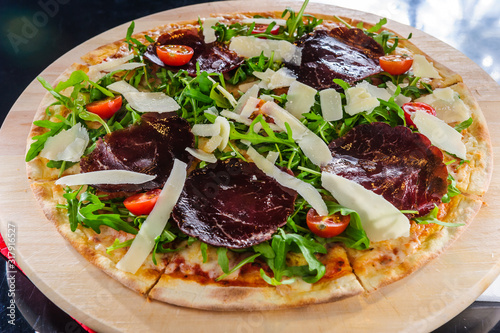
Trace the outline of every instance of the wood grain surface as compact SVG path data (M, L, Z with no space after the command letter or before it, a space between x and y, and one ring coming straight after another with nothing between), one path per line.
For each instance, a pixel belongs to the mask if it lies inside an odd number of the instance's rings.
M212 312L183 308L145 299L112 279L84 259L63 239L46 219L32 196L26 177L24 157L28 132L36 109L46 92L35 79L21 95L7 117L0 131L0 232L5 235L9 226L15 229L16 238L14 255L23 270L38 288L66 312L98 332L158 332L162 331L189 332L293 332L305 330L316 332L344 331L348 332L359 331L381 332L404 331L410 332L429 331L448 321L469 305L481 294L500 272L500 202L499 198L500 176L494 172L489 191L485 197L485 204L467 231L442 255L411 276L369 295L360 296L333 303L282 311L248 312ZM388 27L403 35L413 32L412 41L425 52L461 75L479 103L486 117L492 139L494 155L498 157L500 146L500 87L478 65L450 46L422 32L395 22L389 22ZM283 10L287 5L299 10L301 2L259 1L234 2L230 1L190 6L155 14L136 21L136 33L165 23L207 16L211 13L260 10ZM48 82L54 82L59 75L82 55L104 44L124 38L128 23L100 35L79 46L58 59L41 74ZM374 23L380 19L376 16L323 4L310 3L307 12L347 16Z

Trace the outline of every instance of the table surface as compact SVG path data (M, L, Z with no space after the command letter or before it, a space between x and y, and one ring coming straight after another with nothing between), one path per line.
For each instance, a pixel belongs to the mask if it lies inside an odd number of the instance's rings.
M150 1L147 6L127 6L120 15L112 14L106 6L100 2L86 2L93 11L93 16L73 15L82 9L76 4L61 1L55 2L58 7L46 8L32 4L28 5L22 1L12 4L0 16L8 12L10 25L5 29L9 41L2 45L2 57L7 57L7 61L14 66L3 66L0 70L0 77L4 78L0 90L4 96L0 110L9 110L13 101L43 68L67 50L98 33L135 18L151 13L173 8L171 1ZM491 2L481 1L441 1L439 7L429 1L412 1L413 5L409 7L409 1L396 1L388 2L384 5L375 5L370 1L359 1L354 4L340 1L316 1L372 12L418 28L445 41L462 52L478 64L498 82L500 78L498 61L500 42L498 10ZM30 34L23 26L28 20L41 26ZM199 2L201 1L181 2L177 1L176 6ZM46 12L47 19L44 25L41 20L44 16L39 13ZM45 42L44 52L40 52L41 42ZM23 43L27 38L31 43Z

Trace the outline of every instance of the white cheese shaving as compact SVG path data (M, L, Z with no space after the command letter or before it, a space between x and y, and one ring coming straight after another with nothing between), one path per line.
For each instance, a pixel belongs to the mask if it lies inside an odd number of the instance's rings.
M354 210L359 214L362 226L371 242L375 242L402 237L409 237L410 223L408 218L382 196L366 189L362 186L348 179L326 172L322 172L322 186L331 193L340 204L346 207Z
M268 90L285 87L289 87L292 83L296 81L296 77L292 71L285 67L281 67L278 71L274 71L269 68L264 72L253 72L253 76L254 75L261 80L258 87Z
M342 103L341 96L336 90L332 88L328 88L323 90L319 92L321 109L324 120L329 121L334 121L342 119L343 115Z
M215 124L195 124L191 129L191 131L194 135L199 136L206 137L218 135L220 132L220 127Z
M48 138L42 150L39 155L50 160L61 161L78 162L83 154L89 142L89 136L87 130L79 122L68 130L64 130L53 136Z
M462 159L466 159L466 148L462 140L462 136L460 133L440 119L421 110L417 110L412 117L413 121L420 133L426 136L431 142L435 146Z
M218 116L213 124L197 124L193 125L192 130L193 134L199 136L212 136L205 144L202 148L206 153L212 153L215 149L219 148L220 151L223 151L227 145L229 140L230 130L230 125L227 119L222 116Z
M229 49L246 58L258 56L263 52L265 57L270 57L274 53L273 59L276 61L284 61L296 65L300 65L301 61L301 49L293 44L283 40L277 40L261 39L250 36L238 36L232 38L229 47Z
M258 96L259 90L260 90L258 85L254 83L252 83L252 85L238 100L237 104L234 109L234 113L240 114L243 108L246 104L249 98L252 97L257 98Z
M300 194L320 215L328 215L328 209L320 194L312 185L301 180L283 171L282 171L266 158L258 153L254 148L250 146L247 151L248 156L251 158L258 168L264 172L268 176L276 180L280 185L294 190Z
M296 117L296 118L301 119L303 113L308 113L315 102L315 98L317 90L309 86L298 81L293 81L290 86L287 95L287 103L286 101L285 109Z
M161 92L127 92L123 94L123 95L132 108L137 111L142 112L169 112L178 110L180 107L174 99L167 95Z
M349 88L345 91L346 99L346 105L344 109L350 116L363 112L371 113L375 107L379 106L380 104L379 100L375 97L370 94L366 88L357 86Z
M146 65L143 63L138 63L134 62L132 63L126 63L113 67L108 70L110 72L119 71L117 70L122 70L126 71L135 69L140 67L144 67Z
M152 180L156 178L156 175L149 175L142 173L135 172L127 170L99 170L101 171L96 171L71 175L65 176L59 179L55 183L58 185L66 185L71 186L75 185L98 184L141 184Z
M286 20L282 19L259 18L258 18L248 18L241 20L241 23L249 24L253 23L258 24L268 25L274 22L278 25L282 26L286 26Z
M414 56L414 60L412 65L412 69L413 73L416 77L431 78L440 78L439 72L434 68L433 64L426 59L424 55L415 54Z
M394 100L397 105L402 106L403 104L411 102L411 97L408 97L401 94L399 94ZM397 89L397 86L393 83L391 81L387 81L386 83L387 87L386 89L392 97L393 94L394 95ZM402 83L401 85L400 84L401 88L403 87Z
M242 110L241 111L240 115L243 117L249 118L252 114L253 112L258 110L257 107L261 100L252 96L251 96L247 101Z
M195 149L188 147L187 146L186 151L194 157L202 161L204 161L210 163L216 163L217 161L217 159L214 154L208 153L200 149Z
M272 163L273 164L275 164L280 154L276 151L269 151L266 157L266 159Z
M181 193L186 179L186 163L175 159L172 170L163 188L153 209L146 219L143 223L138 233L134 239L131 246L123 258L117 263L116 267L123 271L135 274L149 254L153 248L155 243L155 238L161 234Z
M117 81L111 84L109 84L106 88L111 91L115 93L122 94L122 95L129 92L139 92L136 88L125 81L121 80L122 81Z
M219 18L215 18L209 17L210 18L205 18L203 24L202 23L204 39L205 43L211 43L216 41L216 39L215 30L211 27L214 26L219 22Z
M447 123L461 122L467 120L471 115L471 110L460 98L459 94L449 87L446 88L436 88L433 93L419 98L414 101L421 102L431 105L435 109L437 117L446 122Z
M282 108L274 102L266 102L261 108L262 112L272 117L277 125L282 130L286 130L286 124L288 124L292 132L292 136L303 152L315 165L321 166L327 164L332 158L331 153L326 143L319 137L311 131L296 118L286 110Z
M208 153L211 153L220 146L223 141L223 137L220 135L214 135L203 145L202 150Z

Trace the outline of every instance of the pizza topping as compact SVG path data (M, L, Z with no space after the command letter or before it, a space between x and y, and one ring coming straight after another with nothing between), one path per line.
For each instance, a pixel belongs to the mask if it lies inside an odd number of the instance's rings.
M445 88L436 88L433 93L419 98L414 101L430 104L436 110L436 114L438 118L448 123L462 122L470 118L471 114L471 110L460 97L460 95L450 87Z
M383 56L379 58L380 67L385 71L392 75L400 75L406 73L411 67L413 63L413 59L407 55L398 55L389 55Z
M162 35L158 38L156 43L150 44L145 52L144 57L151 62L161 67L165 67L173 71L186 70L193 77L197 72L196 66L197 62L200 70L210 73L225 73L237 67L243 62L243 58L239 57L236 53L228 49L222 44L216 42L212 43L206 43L200 31L194 29L181 29L172 31ZM159 57L157 48L163 45L182 45L193 49L193 56L187 63L181 66L177 65L174 67L165 64Z
M268 58L272 57L276 61L283 61L294 65L299 66L301 62L301 49L289 42L284 40L278 40L262 39L250 36L238 36L231 39L229 49L235 52L239 55L246 58L258 57L262 54Z
M174 99L167 95L161 92L136 92L131 91L123 93L127 101L134 110L141 112L169 112L178 110L180 107Z
M209 17L204 19L204 21L202 25L204 38L204 42L208 44L209 43L215 42L217 38L216 37L215 30L211 27L214 26L219 22L219 18L218 18Z
M129 92L138 92L138 89L123 80L119 81L117 81L108 85L106 88L111 91L120 94L124 95L122 94Z
M214 163L204 168L193 171L188 178L179 200L173 211L173 217L181 230L190 236L198 238L207 244L232 248L246 248L269 239L278 228L286 224L287 218L293 211L296 194L292 191L279 185L275 180L267 176L252 163L247 163L234 159Z
M156 53L159 58L165 65L170 66L182 66L188 63L191 59L193 57L194 51L191 47L183 45L158 45L156 48Z
M109 97L103 100L93 102L86 105L85 107L88 111L98 115L103 119L109 119L121 108L122 104L122 96L117 96L113 98Z
M325 216L320 215L312 208L307 212L306 220L308 227L312 232L318 236L325 238L329 238L340 235L348 226L350 221L350 215L342 215L340 212Z
M328 88L340 88L333 81L333 79L342 79L350 84L382 71L378 62L378 57L385 55L382 47L360 29L350 29L343 27L338 27L329 31L319 30L303 38L297 42L298 47L302 50L302 59L300 65L293 65L287 64L298 76L298 81L320 90Z
M431 78L440 78L439 72L434 68L433 64L428 61L425 56L417 54L415 56L414 54L414 59L412 67L413 74L418 77Z
M342 119L343 116L342 101L341 95L336 90L332 88L328 88L323 90L319 92L321 109L322 113L323 119L327 121L336 121Z
M405 237L409 236L410 224L408 218L404 215L390 202L383 197L367 189L355 181L350 180L341 176L327 172L323 172L321 178L322 186L329 191L340 204L356 211L359 215L363 228L371 242L376 242L401 237Z
M466 148L462 140L462 136L460 133L440 119L427 113L427 112L418 109L414 114L412 119L418 130L430 140L432 144L441 149L462 159L466 159Z
M288 87L294 82L296 81L296 77L290 70L285 67L283 67L276 71L269 68L264 72L253 72L253 75L261 80L258 86L263 89L272 90L277 88Z
M299 119L303 117L302 114L304 113L308 113L315 102L315 98L317 90L307 85L297 81L291 82L291 84L287 93L287 101L285 105L285 109L297 118Z
M154 207L156 203L161 192L161 189L155 189L150 191L142 193L138 193L129 197L124 200L123 204L132 214L137 215L146 215L150 214ZM104 170L100 172L105 172Z
M151 212L143 223L125 256L117 263L116 267L121 270L135 274L150 253L155 244L155 238L160 236L166 225L171 214L172 210L178 199L186 179L186 172L187 164L176 159L165 183Z
M412 118L417 110L420 110L425 112L433 116L436 116L436 112L434 108L431 106L425 103L417 102L409 102L401 106L405 114L405 119L407 126L411 126L416 127L412 120Z
M157 176L126 170L102 170L100 171L95 171L84 173L70 175L59 178L56 182L57 185L66 185L71 186L75 185L98 184L142 184L153 180Z
M79 122L68 130L63 130L57 134L48 138L44 146L39 155L50 160L61 161L78 162L83 154L88 144L89 140L88 132Z
M438 148L431 146L431 142L422 134L412 132L409 128L401 126L393 127L383 123L371 123L357 126L342 137L331 142L329 146L333 154L332 162L322 168L323 171L338 175L353 181L382 196L400 210L413 210L418 211L420 216L427 214L435 205L440 203L443 196L447 190L447 169L443 162L443 154Z
M293 176L294 175L281 170L266 158L258 153L253 147L248 147L247 153L259 169L263 171L266 175L273 178L281 185L297 192L317 211L322 215L327 215L328 211L327 207L320 194L316 188L310 184L303 181Z
M168 113L148 113L142 116L140 125L134 125L124 129L115 131L99 140L93 152L82 159L80 164L83 172L102 170L129 170L158 176L153 180L140 185L94 185L99 189L107 192L149 190L163 186L170 172L175 157L187 163L190 159L190 155L185 151L185 147L192 147L194 143L194 138L189 128L189 124L183 119Z

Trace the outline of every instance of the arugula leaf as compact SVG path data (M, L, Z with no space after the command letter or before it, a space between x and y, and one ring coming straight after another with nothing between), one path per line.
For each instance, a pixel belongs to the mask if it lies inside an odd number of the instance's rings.
M452 223L441 221L437 219L437 216L439 212L439 208L436 204L434 208L428 215L422 217L414 218L414 221L419 224L436 224L447 227L457 227L465 225L465 223Z
M130 239L126 241L122 242L117 238L113 243L112 245L106 248L106 249L107 254L109 254L113 251L120 248L126 247L130 247L134 239Z
M337 203L330 201L326 201L329 212L330 215L339 212L343 215L350 215L350 222L347 228L341 235L328 239L328 242L341 242L348 247L359 250L364 250L370 247L370 241L367 236L362 226L360 217L355 211L342 206Z
M255 254L246 258L241 261L230 270L228 268L228 271L216 278L216 281L219 281L223 279L239 269L243 266L248 263L253 263L256 258L260 256L259 252Z
M63 121L59 122L53 122L49 120L38 120L33 122L33 125L49 129L50 130L40 135L38 135L33 137L34 142L32 142L28 151L25 158L25 161L28 162L34 159L42 150L48 138L53 136L65 129L68 129L70 126Z
M442 201L444 203L449 203L451 200L451 198L460 194L461 194L461 192L456 186L456 182L454 178L451 174L448 174L447 181L448 179L448 182L447 193L443 196Z
M471 126L473 122L473 118L471 116L470 118L462 122L454 127L455 130L459 132L461 132Z

